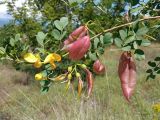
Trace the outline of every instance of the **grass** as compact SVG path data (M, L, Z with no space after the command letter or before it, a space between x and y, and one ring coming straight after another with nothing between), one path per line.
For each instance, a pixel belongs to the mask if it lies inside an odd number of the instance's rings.
M23 73L18 72L12 68L7 67L3 65L0 66L1 70L0 77L0 120L153 120L155 112L152 109L152 105L156 103L160 102L160 87L159 75L155 80L145 81L146 77L147 61L152 59L159 54L159 44L155 44L152 48L144 48L146 55L146 60L140 62L136 61L137 67L137 72L138 76L136 89L132 98L131 103L128 103L123 97L117 72L117 68L120 52L111 47L112 48L107 49L102 59L105 64L107 68L107 72L105 76L97 76L95 79L93 95L88 99L86 99L83 94L81 99L77 99L77 94L71 90L65 95L64 84L56 84L52 85L50 90L48 94L42 95L39 91L40 87L38 83L33 81L30 85L25 86L21 84L17 84L15 81L23 79Z

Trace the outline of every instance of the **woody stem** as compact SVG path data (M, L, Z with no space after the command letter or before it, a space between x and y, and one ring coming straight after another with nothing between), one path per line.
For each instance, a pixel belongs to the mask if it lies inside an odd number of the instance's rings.
M140 19L137 21L135 21L124 24L110 28L111 29L107 29L100 33L92 37L91 40L103 34L104 33L112 31L117 29L131 25L135 23L136 22L141 22L146 20L159 19L160 19L160 16L153 16L155 17L150 17L142 19Z

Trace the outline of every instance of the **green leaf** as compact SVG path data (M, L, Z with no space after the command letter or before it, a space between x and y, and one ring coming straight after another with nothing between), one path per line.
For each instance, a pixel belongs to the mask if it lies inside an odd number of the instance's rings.
M132 5L134 6L138 4L139 2L139 0L131 0Z
M149 61L148 64L148 65L152 67L156 67L156 63L154 62Z
M64 31L61 35L60 40L62 40L66 34L68 32Z
M127 36L127 32L124 30L120 30L119 33L122 40L126 40L125 39Z
M137 45L141 46L142 42L142 40L136 40Z
M61 35L59 31L56 29L54 29L51 34L52 34L52 35L56 40L60 40L61 39Z
M103 54L104 52L104 48L100 47L98 47L98 52L99 54Z
M16 41L12 38L10 40L10 45L13 47L14 46Z
M136 40L135 42L134 40L133 45L134 49L137 49L138 47Z
M102 45L105 43L103 42L104 36L102 34L100 37L100 41Z
M139 49L136 49L134 53L135 58L138 60L144 60L145 59L145 55L143 50Z
M44 70L40 73L42 73L43 77L47 77L47 72L48 71Z
M49 91L49 87L42 87L41 89L41 93L44 94L45 94Z
M41 80L40 83L41 86L44 87L50 87L51 83L49 80Z
M126 51L130 51L131 50L131 46L126 46L121 48L123 49L121 50Z
M132 25L133 29L137 30L138 28L139 19L138 19L134 21Z
M85 0L76 0L79 4L83 2Z
M63 30L63 26L59 20L55 20L57 21L54 21L54 23L57 29L61 31Z
M94 61L97 59L96 53L93 53L89 52L89 58Z
M137 36L145 35L149 30L147 27L143 27L139 29L138 30L136 33Z
M6 52L5 48L1 47L0 48L0 54L5 54L5 50Z
M123 43L121 39L119 38L115 38L114 41L116 46L120 48L122 47L122 43Z
M151 45L151 42L148 40L142 40L141 45L142 46L146 46L144 47Z
M160 69L160 67L157 67L157 65L154 69L154 71L156 71Z
M160 70L159 71L158 69L157 74L160 74Z
M134 8L131 9L131 13L135 13L140 11L144 8L141 6Z
M62 26L63 30L68 24L68 18L66 17L62 17L60 20L60 22Z
M150 75L150 78L155 79L156 75L155 76L152 72Z
M147 80L149 80L150 76L149 74L146 79Z
M109 45L110 45L114 42L113 41L112 33L106 33L104 36L103 40L104 44Z
M127 44L134 41L135 40L135 36L134 35L132 36L128 36L125 42L123 43Z
M15 41L19 41L20 39L20 34L16 34L15 39Z
M99 41L98 37L97 39L96 37L94 40L94 48L97 49Z
M152 69L149 69L145 72L148 73L152 73Z
M151 77L151 79L155 79L156 75L155 75L152 73L151 73L148 75L146 80L149 80Z
M76 2L76 0L68 0L70 5L71 4L72 4Z
M44 44L44 39L46 38L47 34L45 34L42 32L38 32L38 34L36 36L37 41L42 47Z
M40 83L41 86L45 86L46 80L41 80Z
M126 36L134 36L135 34L135 32L133 31L128 31L128 35Z
M155 60L156 61L160 61L160 57L156 57Z
M54 23L57 29L61 31L68 25L68 18L67 17L63 17L59 20L55 20Z
M45 52L44 48L35 48L41 53L45 53Z

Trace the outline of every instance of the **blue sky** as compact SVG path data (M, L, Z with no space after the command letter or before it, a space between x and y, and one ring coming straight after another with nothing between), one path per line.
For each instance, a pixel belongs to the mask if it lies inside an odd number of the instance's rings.
M11 16L7 14L7 9L6 4L4 5L0 5L0 19L11 19L12 17ZM21 7L23 2L26 0L17 0L16 5L17 7ZM5 0L0 0L1 1L3 2Z

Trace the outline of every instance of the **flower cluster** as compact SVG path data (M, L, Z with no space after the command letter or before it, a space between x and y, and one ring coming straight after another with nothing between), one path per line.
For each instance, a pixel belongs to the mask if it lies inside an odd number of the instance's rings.
M43 64L47 64L50 63L51 67L53 70L57 68L56 67L55 61L58 62L62 61L61 60L61 56L60 55L55 53L50 53L52 54L47 55L43 62L42 62L39 54L35 54L35 55L32 53L28 53L24 55L24 60L29 63L32 63L35 68L40 68ZM47 79L45 76L44 78L42 73L39 73L35 75L35 79L38 80L43 80Z

